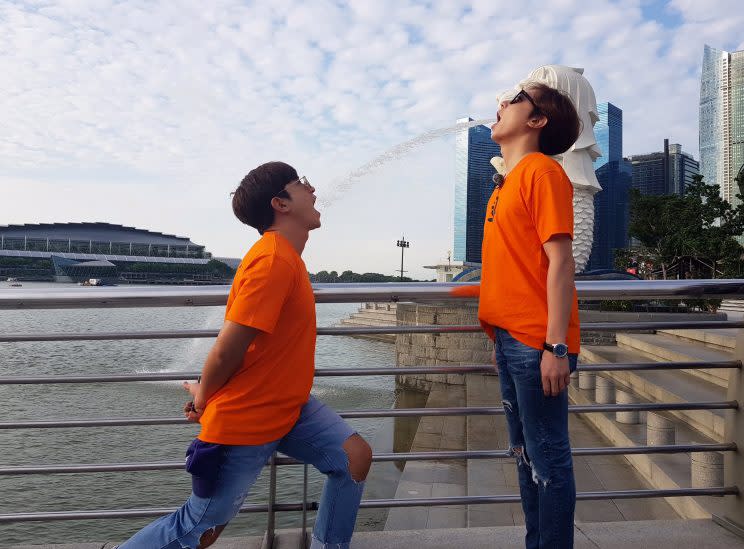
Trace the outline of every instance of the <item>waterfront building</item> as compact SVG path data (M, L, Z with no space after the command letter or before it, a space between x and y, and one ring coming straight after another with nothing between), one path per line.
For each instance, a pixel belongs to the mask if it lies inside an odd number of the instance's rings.
M97 222L93 223L49 223L0 226L0 277L19 277L29 280L52 280L62 282L79 282L94 278L108 282L169 283L208 283L223 282L230 279L233 271L224 261L212 260L204 246L195 243L189 238L114 224Z
M495 170L490 162L491 158L502 155L500 146L491 140L491 129L483 125L477 125L458 132L456 136L454 222L454 236L453 261L460 262L481 264L481 250L486 206L494 188L492 180ZM473 121L472 117L457 120L457 124L465 124Z
M722 198L735 205L739 202L735 197L738 192L734 179L738 173L744 169L744 51L728 52L704 45L700 90L699 142L700 150L700 169L706 183L719 185Z
M595 196L595 213L593 247L586 270L612 269L614 265L614 250L626 247L628 243L629 191L632 181L632 169L630 163L622 157L622 110L611 103L605 102L598 105L599 120L594 127L597 142L603 154L594 161L595 172L602 189Z
M672 194L683 195L687 186L692 182L694 177L700 173L699 164L692 156L682 151L681 144L669 144L669 140L665 138L663 151L629 156L625 158L632 166L632 187L639 190L643 195L667 195Z

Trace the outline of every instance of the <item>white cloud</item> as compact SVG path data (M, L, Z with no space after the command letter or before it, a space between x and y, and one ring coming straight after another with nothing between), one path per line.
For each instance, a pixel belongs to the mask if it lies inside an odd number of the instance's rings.
M664 8L682 22L676 26L642 18L642 0L578 2L568 0L509 2L490 0L431 2L400 0L335 2L330 0L281 0L190 2L42 1L0 4L0 120L4 121L0 144L0 223L88 220L111 221L189 235L220 255L241 255L253 237L234 220L225 197L249 169L268 159L286 159L312 178L321 194L335 181L383 151L426 130L448 126L461 116L492 117L497 93L542 64L556 62L583 67L601 102L609 100L624 110L626 154L657 150L666 136L696 153L698 78L703 42L726 48L743 47L740 30L744 21L738 2L673 0ZM431 264L451 247L453 139L443 138L365 178L323 215L325 222L308 251L310 268L392 271L396 263L394 241L402 230L412 240L411 265Z

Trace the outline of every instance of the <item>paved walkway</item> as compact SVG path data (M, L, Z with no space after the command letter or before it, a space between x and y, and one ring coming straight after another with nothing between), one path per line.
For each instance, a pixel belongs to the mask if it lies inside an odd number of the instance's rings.
M575 544L576 549L618 549L651 547L655 549L744 549L744 540L708 520L680 521L666 521L614 522L577 524ZM456 548L479 549L523 549L523 527L484 527L478 528L361 532L355 535L352 549L449 549ZM255 538L225 538L213 545L213 549L262 549L262 539ZM17 546L12 549L110 549L114 544L91 543L75 545L57 545ZM274 549L300 549L299 537L295 532L278 535Z
M406 464L395 495L396 499L476 495L506 495L519 494L517 466L514 459L490 459L486 460L452 460L436 462L410 462ZM465 417L422 417L411 451L507 449L508 445L505 416L471 416ZM396 508L389 511L385 530L397 530L505 526L524 525L524 516L520 504L490 504L484 505ZM645 489L650 488L624 455L574 457L574 469L578 491L591 491ZM577 522L601 522L678 519L680 515L663 499L579 501L575 512ZM466 386L433 384L426 406L501 406L498 376L468 375ZM580 415L570 414L568 422L573 447L613 446Z

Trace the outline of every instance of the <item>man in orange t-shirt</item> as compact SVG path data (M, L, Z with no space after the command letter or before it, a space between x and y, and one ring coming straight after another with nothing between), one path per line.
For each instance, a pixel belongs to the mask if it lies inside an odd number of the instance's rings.
M317 514L311 548L348 548L372 456L370 446L335 412L309 394L313 382L316 327L314 294L301 255L311 230L320 227L320 214L315 208L314 187L285 162L270 162L253 169L243 180L233 196L233 210L238 220L257 229L262 236L251 248L239 266L229 296L223 326L207 358L199 383L183 383L194 399L184 410L188 420L201 422L201 431L187 451L186 469L192 474L192 493L187 502L174 513L154 521L121 545L120 549L155 549L205 548L212 544L239 510L249 490L273 452L278 451L316 467L328 476Z
M482 272L479 293L479 319L486 332L493 340L512 453L517 458L522 504L526 521L526 548L560 549L573 547L573 523L576 494L568 430L568 399L566 390L571 372L575 370L579 348L579 322L572 250L573 226L573 188L562 167L548 156L565 153L579 137L580 121L571 100L561 93L541 84L534 84L501 99L496 123L492 127L492 139L500 145L507 172L505 178L494 176L496 187L487 205L482 251ZM463 287L457 294L466 295L472 293Z

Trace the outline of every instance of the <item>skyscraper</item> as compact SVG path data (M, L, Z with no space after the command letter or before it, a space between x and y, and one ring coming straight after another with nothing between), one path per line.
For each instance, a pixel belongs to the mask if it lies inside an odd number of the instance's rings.
M744 50L731 53L704 45L700 93L700 121L699 134L700 156L700 168L706 182L710 184L719 184L723 198L733 204L738 202L735 197L738 191L734 181L735 176L744 168Z
M699 163L690 155L682 151L681 144L668 144L668 139L664 139L664 151L647 154L629 156L625 159L632 165L632 186L637 189L643 194L647 195L684 194L686 188L693 180L694 176L699 174Z
M495 170L490 163L491 158L501 154L500 146L492 141L490 128L482 125L477 125L458 132L456 136L455 189L454 212L454 260L472 263L481 263L481 250L486 206L494 188L492 180ZM457 124L466 124L473 121L470 117L457 120Z
M628 241L629 191L632 180L632 169L630 163L622 158L622 110L610 103L600 103L598 107L599 120L594 127L597 143L604 154L594 161L595 174L603 190L595 195L594 243L586 270L614 268L614 249L627 247Z

